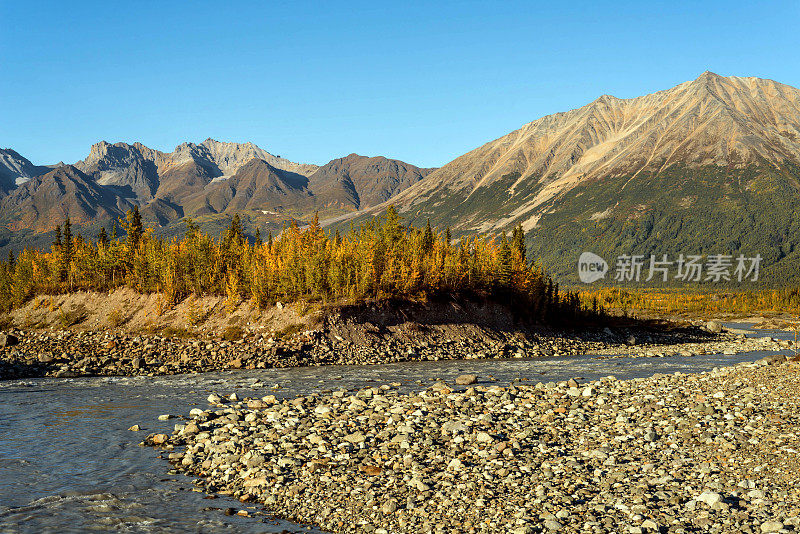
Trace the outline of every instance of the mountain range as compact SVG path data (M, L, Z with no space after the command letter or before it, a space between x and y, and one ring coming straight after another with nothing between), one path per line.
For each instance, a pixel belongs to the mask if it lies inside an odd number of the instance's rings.
M425 177L430 171L397 160L351 154L322 166L293 162L270 153L251 143L227 143L208 139L199 144L184 143L168 154L140 144L98 142L92 146L86 158L73 164L36 166L12 149L0 149L0 222L6 232L6 241L20 243L49 232L67 217L78 226L96 227L119 218L135 205L140 206L144 220L157 227L171 227L186 217L197 218L201 226L215 228L236 213L243 215L251 227L264 225L264 230L293 218L306 218L318 211L322 216L346 213L370 208L387 200Z
M0 150L0 223L5 226L9 242L46 232L66 216L86 224L119 216L132 205L141 205L145 218L167 229L185 217L191 216L212 228L238 212L252 225L276 225L288 218L306 218L315 212L344 224L361 221L395 205L408 223L451 228L452 235L477 232L500 233L520 224L528 233L529 252L562 281L574 282L576 261L582 251L593 251L611 260L620 254L729 254L762 255L765 279L800 278L800 224L794 220L800 206L800 90L774 81L751 77L724 77L707 71L694 80L648 95L627 99L604 95L577 109L545 116L461 156L438 169L423 169L396 160L349 155L320 166L292 162L250 144L223 143L209 139L199 144L184 143L168 154L134 143L95 143L87 158L72 165L36 166L12 150Z

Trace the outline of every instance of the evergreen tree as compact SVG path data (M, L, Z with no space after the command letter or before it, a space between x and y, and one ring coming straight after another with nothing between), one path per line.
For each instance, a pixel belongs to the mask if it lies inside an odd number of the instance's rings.
M13 250L9 250L8 257L8 266L10 270L13 270L15 265L15 259Z
M55 235L54 240L52 244L56 251L60 253L62 245L62 237L61 226L57 225L55 228Z
M449 246L452 240L450 226L446 227L445 236L445 244Z
M512 247L518 252L521 259L524 263L526 260L526 254L525 233L521 225L519 225L513 229L512 236Z
M272 249L273 245L273 235L271 231L272 230L268 231L268 237L267 244L270 250Z
M184 220L186 227L185 236L189 238L193 237L199 232L200 228L190 217L186 217Z
M59 281L64 282L68 280L73 253L73 236L71 230L71 223L69 218L66 218L64 225L63 236L63 241L61 246L61 250L59 266Z
M105 227L101 227L99 234L98 232L97 241L98 245L102 245L103 246L107 245L109 240L106 232Z
M430 220L428 219L423 235L422 240L422 249L425 254L429 253L432 249L435 241L433 233L430 224Z
M126 215L127 223L127 238L126 240L129 250L134 251L139 245L143 235L143 228L140 211L137 204L133 209L128 211Z
M401 239L403 232L402 220L393 204L387 210L385 217L384 228L384 234L387 240L391 243L395 243Z
M255 244L259 246L263 244L263 242L260 231L260 228L256 227L255 238Z
M227 230L225 240L226 245L229 247L234 243L241 245L243 241L243 232L242 228L241 221L239 214L235 214L230 223Z

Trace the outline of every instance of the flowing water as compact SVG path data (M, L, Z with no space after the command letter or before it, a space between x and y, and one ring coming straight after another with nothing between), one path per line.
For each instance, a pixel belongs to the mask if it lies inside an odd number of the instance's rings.
M168 474L169 466L154 449L137 445L146 434L159 431L169 433L177 420L157 421L159 414L185 415L194 406L207 407L206 398L211 391L227 395L235 391L240 397L273 394L279 397L302 395L325 389L355 388L386 383L400 383L403 389L420 389L439 379L450 381L460 374L475 373L483 384L533 383L565 380L576 376L589 380L610 375L623 379L649 376L656 373L699 372L744 361L751 361L772 353L754 352L734 356L710 355L692 357L595 359L589 356L524 360L455 361L402 363L377 366L342 366L226 372L168 377L45 379L0 382L0 533L113 531L118 532L315 532L313 528L261 516L245 517L225 515L227 508L261 510L227 498L209 499L194 490L190 477ZM785 339L793 338L793 334L782 332L751 333ZM137 423L142 427L141 433L127 430Z

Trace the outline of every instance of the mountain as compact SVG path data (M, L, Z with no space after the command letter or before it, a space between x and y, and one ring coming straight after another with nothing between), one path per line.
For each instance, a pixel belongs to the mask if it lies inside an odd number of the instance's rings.
M0 194L5 194L33 178L49 171L47 167L33 165L30 161L11 149L0 149Z
M207 139L201 143L183 143L170 152L156 150L139 143L110 143L103 141L92 145L88 156L72 165L37 166L11 149L0 150L0 248L10 244L18 248L36 239L36 246L50 242L42 234L50 231L68 215L77 229L81 225L91 226L91 232L114 221L134 205L139 205L144 220L163 235L178 235L184 232L183 217L194 217L202 229L215 233L225 228L234 213L240 214L246 232L279 230L284 221L311 218L318 210L323 217L336 216L374 206L413 185L430 171L406 163L381 157L370 158L353 154L321 166L294 162L272 154L251 143L228 143Z
M298 211L304 208L308 209L313 195L307 187L309 179L302 175L274 167L262 159L251 159L248 163L238 169L234 175L223 181L215 183L186 200L185 204L187 213L193 216L248 211L274 212L279 211Z
M333 160L315 171L309 178L313 194L320 199L325 207L336 207L348 210L357 210L369 208L386 201L423 179L433 169L424 169L396 160L383 157L368 157L351 154L345 157Z
M100 220L110 220L122 216L132 205L113 191L96 184L93 179L72 165L58 167L43 175L35 176L12 191L0 203L0 223L12 230L22 230L47 231L62 223L67 216L77 226Z
M771 80L721 76L707 71L698 78L667 90L631 99L621 99L605 95L578 109L546 116L453 160L391 200L411 223L424 224L426 219L439 226L451 226L455 232L507 231L519 223L529 232L530 251L565 281L574 281L577 258L583 249L601 252L612 258L618 254L685 253L762 254L773 272L800 273L800 235L794 215L800 190L800 90Z
M124 143L110 144L104 141L93 145L87 158L76 163L76 167L94 178L98 184L116 188L121 194L126 195L143 205L156 198L179 202L182 197L199 191L214 180L224 180L232 176L242 167L253 159L262 160L277 168L308 176L318 168L314 165L299 164L271 154L251 143L230 143L220 142L209 138L200 144L182 143L171 154L151 149L139 143L130 144Z

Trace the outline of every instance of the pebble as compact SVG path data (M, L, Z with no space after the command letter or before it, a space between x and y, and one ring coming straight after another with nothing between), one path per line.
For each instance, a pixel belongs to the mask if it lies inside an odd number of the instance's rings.
M0 341L6 336L5 346L0 343L0 379L36 377L121 376L154 376L236 369L252 369L340 364L345 365L377 364L406 361L464 359L490 359L591 354L602 359L628 357L689 357L701 353L732 354L756 350L777 351L793 347L792 341L778 341L765 338L750 338L724 331L712 335L706 327L685 327L663 331L632 328L588 328L578 333L526 333L522 339L517 332L496 331L489 337L480 330L468 330L456 339L437 330L439 326L399 329L397 337L364 335L353 340L344 338L338 333L343 326L333 318L322 327L277 340L265 334L249 335L233 343L220 339L189 339L138 333L95 331L42 331L16 330L0 333ZM472 385L477 383L477 375L460 375L455 385ZM767 358L765 364L774 364L774 360Z
M391 385L366 387L353 394L335 390L270 402L268 407L251 408L249 398L195 413L170 436L150 435L144 443L182 452L168 458L176 470L196 478L200 487L211 493L223 492L246 502L260 502L277 515L335 532L546 532L744 532L779 532L800 526L800 471L797 452L800 448L800 363L782 361L774 364L748 363L697 374L656 375L650 378L622 381L609 377L580 384L578 379L562 383L473 386L459 392L443 385L403 394Z

